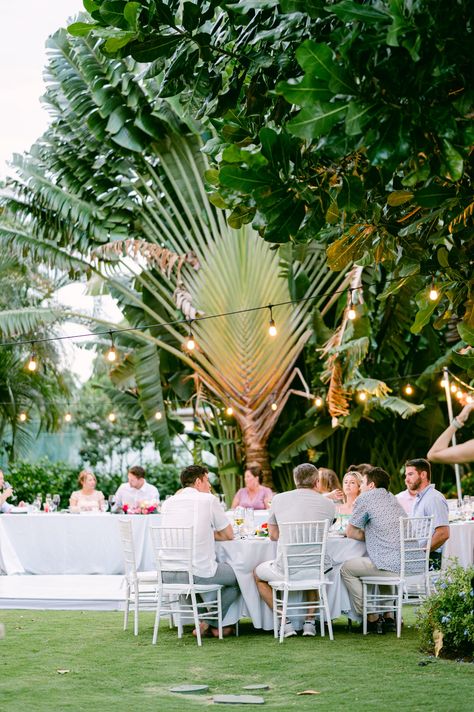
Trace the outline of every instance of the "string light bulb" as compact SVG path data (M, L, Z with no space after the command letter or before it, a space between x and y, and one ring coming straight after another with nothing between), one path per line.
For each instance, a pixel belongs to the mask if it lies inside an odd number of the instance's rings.
M367 400L367 395L364 391L360 391L357 396L359 401L363 402Z
M25 412L21 412L18 417L21 422L26 422L27 418L27 414Z
M38 364L35 351L34 350L34 341L32 344L32 352L30 356L30 358L27 364L27 369L32 373L36 371L38 367Z
M412 388L411 384L407 384L404 389L404 393L407 395L412 395L414 391L413 386Z
M456 385L455 384L451 384L451 385L450 389L452 393L456 393L458 389Z
M187 350L190 351L194 350L196 345L195 342L192 331L192 321L189 321L189 331L187 340L186 345Z
M466 398L466 403L469 404L473 403L474 402L474 398L470 395L469 394Z
M464 396L464 394L461 390L457 390L457 393L456 391L455 395L458 400L462 400Z
M66 412L64 416L64 421L68 423L71 422L72 418L72 414L70 412Z
M443 378L440 382L440 386L443 388L446 388L449 384L447 380Z
M154 416L156 420L161 420L162 418L162 413L160 411L156 411L155 415Z
M277 330L275 322L273 318L272 307L272 305L269 305L268 307L270 311L270 318L268 332L271 337L275 337L277 334Z
M322 407L323 403L323 399L319 396L317 396L314 400L314 405L317 409L318 408Z
M107 417L107 418L110 423L114 423L116 420L116 415L114 412L110 412Z
M276 403L275 402L271 404L271 409L272 411L276 411L278 407Z
M109 350L108 350L106 354L106 358L108 362L113 363L115 362L117 358L117 354L114 343L113 337L113 333L111 330L109 333L111 340L111 346Z
M232 416L234 411L233 412L233 408L230 406L228 406L225 411L227 416Z
M434 277L433 277L430 290L429 293L429 299L432 301L436 301L439 297L439 293L435 286L434 279Z

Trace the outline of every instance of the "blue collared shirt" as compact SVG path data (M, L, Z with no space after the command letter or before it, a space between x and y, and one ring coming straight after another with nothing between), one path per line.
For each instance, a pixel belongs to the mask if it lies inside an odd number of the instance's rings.
M435 485L431 484L416 495L415 500L411 514L411 518L420 517L433 516L433 531L442 526L449 526L449 510L446 498L440 492L436 490ZM436 551L442 552L443 546Z

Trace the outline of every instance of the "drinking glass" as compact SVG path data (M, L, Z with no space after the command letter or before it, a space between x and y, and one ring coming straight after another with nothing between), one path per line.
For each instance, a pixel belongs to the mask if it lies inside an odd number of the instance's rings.
M12 502L13 501L17 499L17 497L10 483L6 481L4 481L3 488L5 490L10 488L12 489L12 493L9 498Z
M61 499L59 494L54 494L52 498L53 505L55 506L56 510L59 510L60 501Z
M246 508L244 518L244 527L245 533L247 537L253 537L255 533L255 517L253 508Z
M109 507L110 505L110 509L113 513L116 502L116 496L114 495L109 495L108 499Z
M107 512L109 508L109 501L104 499L101 504L101 511L103 512Z
M223 510L224 511L228 510L227 509L226 501L225 498L225 494L219 494L220 503Z
M241 534L241 528L244 522L245 516L245 509L242 507L237 507L234 512L234 522L237 528L237 531L240 536Z

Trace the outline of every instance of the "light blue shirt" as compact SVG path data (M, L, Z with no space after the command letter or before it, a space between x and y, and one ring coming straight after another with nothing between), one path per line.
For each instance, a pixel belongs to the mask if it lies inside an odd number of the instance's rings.
M416 495L415 500L411 514L411 518L433 516L433 532L437 527L449 526L449 510L447 501L443 494L436 490L435 485L431 484ZM443 547L436 550L441 552Z
M411 518L433 516L433 529L443 526L449 526L449 521L448 506L446 498L440 492L436 490L435 485L431 484L416 495L415 500L411 514Z

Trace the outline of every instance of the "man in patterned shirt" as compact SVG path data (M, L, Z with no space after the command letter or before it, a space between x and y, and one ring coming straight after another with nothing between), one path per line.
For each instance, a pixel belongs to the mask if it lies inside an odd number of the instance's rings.
M360 615L363 610L363 586L360 577L367 576L392 577L400 573L401 565L400 538L400 516L407 516L395 496L388 492L390 477L382 468L375 467L362 476L361 494L356 500L351 518L346 531L347 537L366 542L367 556L351 559L345 562L341 569L341 574L348 590L353 607ZM377 614L368 614L368 630L372 632L382 632L386 630L395 630L395 622L392 613L386 613L382 622ZM393 586L380 586L381 594L389 594L393 592Z

